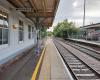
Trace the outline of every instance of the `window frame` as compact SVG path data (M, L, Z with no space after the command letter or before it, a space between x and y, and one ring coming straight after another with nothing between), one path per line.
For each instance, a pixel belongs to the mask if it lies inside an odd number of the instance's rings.
M23 43L24 41L24 22L21 20L19 20L19 24L18 31L18 39L19 43ZM20 32L22 32L22 40L20 40L21 34L20 36Z
M31 39L32 37L32 26L30 25L28 25L28 39Z
M34 39L34 27L32 27L32 39Z
M2 32L1 39L0 48L3 47L7 47L9 43L9 16L8 12L3 12L5 11L0 10L0 15L1 13L0 17L2 17L0 19L3 21L1 25L0 23L0 28ZM8 37L3 36L6 34L4 34L4 30L7 30L7 35L6 36ZM6 21L7 23L8 24L5 23ZM5 42L4 40L5 38ZM1 26L2 26L2 27L1 28Z

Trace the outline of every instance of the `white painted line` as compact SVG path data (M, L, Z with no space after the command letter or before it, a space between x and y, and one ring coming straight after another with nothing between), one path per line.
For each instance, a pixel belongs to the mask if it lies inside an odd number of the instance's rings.
M59 53L55 45L54 45L54 43L53 44L65 68L66 72L64 72L66 76L69 76L70 80L74 80L69 70L68 70L68 67L66 65L63 60L60 54ZM66 75L66 72L68 73L68 75ZM52 41L52 42L54 42Z

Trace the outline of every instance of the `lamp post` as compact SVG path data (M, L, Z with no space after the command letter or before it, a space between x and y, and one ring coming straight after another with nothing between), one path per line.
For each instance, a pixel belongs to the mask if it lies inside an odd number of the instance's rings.
M83 30L85 25L85 24L86 12L86 0L84 0L84 9L83 20ZM85 36L86 38L86 35ZM87 38L86 39L87 41Z
M86 0L84 0L84 10L83 21L83 28L85 26L85 22L86 10Z

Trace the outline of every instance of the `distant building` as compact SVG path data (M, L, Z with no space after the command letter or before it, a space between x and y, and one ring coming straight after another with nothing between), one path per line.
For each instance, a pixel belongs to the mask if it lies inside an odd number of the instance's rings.
M86 34L85 37L86 38L89 40L100 40L100 23L96 23L96 24L87 25L83 27L79 28L84 31L85 31Z

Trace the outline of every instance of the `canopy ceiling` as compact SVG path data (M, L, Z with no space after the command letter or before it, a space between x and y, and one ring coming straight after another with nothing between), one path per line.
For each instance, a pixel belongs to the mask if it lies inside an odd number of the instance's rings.
M10 3L16 7L16 10L21 11L24 15L25 13L25 16L31 19L31 20L36 18L37 16L39 19L39 24L40 22L43 26L47 26L48 27L52 25L55 15L56 11L57 11L58 5L60 0L8 0Z

